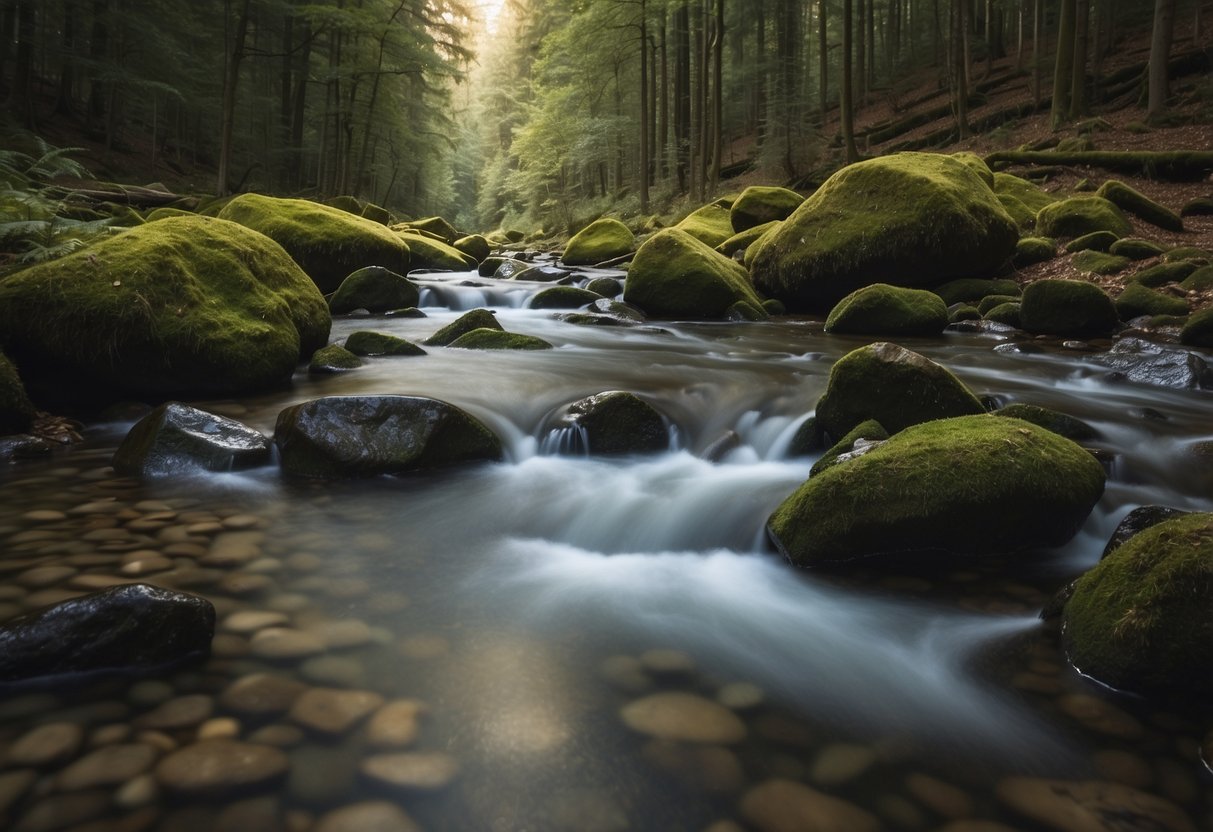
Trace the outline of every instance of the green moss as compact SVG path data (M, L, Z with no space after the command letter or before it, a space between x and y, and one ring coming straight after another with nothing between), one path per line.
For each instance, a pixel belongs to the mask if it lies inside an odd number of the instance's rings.
M1053 259L1057 255L1056 244L1052 239L1037 237L1026 237L1021 239L1017 245L1014 257L1014 263L1017 268L1023 268L1038 263Z
M1115 302L1117 311L1122 320L1127 320L1144 315L1186 315L1189 310L1187 300L1157 292L1139 283L1129 283Z
M397 232L399 237L409 248L411 255L411 269L416 270L457 271L474 271L478 265L475 259L443 241L409 231Z
M1085 152L1096 151L1095 143L1087 136L1066 137L1059 141L1056 147L1056 151L1060 153Z
M1069 198L1042 208L1037 214L1036 223L1037 231L1046 237L1074 238L1100 231L1109 231L1122 238L1132 232L1132 226L1117 206L1103 197L1090 196Z
M391 225L394 220L391 213L382 207L368 202L363 208L361 212L362 217L385 226Z
M147 222L151 222L166 219L171 217L190 216L194 216L194 212L179 209L170 207L160 207L149 212L145 218Z
M1014 196L1007 194L998 194L997 198L1007 213L1014 221L1020 232L1030 231L1035 225L1035 213Z
M361 216L363 208L363 203L355 197L347 195L339 195L325 200L324 205L355 215Z
M1179 232L1183 230L1183 222L1179 215L1147 197L1143 194L1118 180L1108 180L1096 191L1097 195L1112 202L1122 209L1149 223L1167 230Z
M990 295L981 299L977 306L978 310L983 316L996 307L1008 303L1018 303L1021 298L1017 295Z
M1017 302L1004 302L993 307L983 314L983 319L1018 328L1022 328L1021 303Z
M888 440L889 436L888 432L875 420L867 420L854 428L825 453L812 467L810 471L810 477L816 476L826 470L839 464L839 457L852 451L857 440L878 441Z
M1078 580L1064 610L1063 638L1069 659L1082 672L1112 687L1147 692L1166 690L1208 693L1213 687L1213 632L1213 514L1195 513L1160 523L1137 533Z
M1168 262L1187 261L1202 265L1210 265L1213 261L1213 254L1204 249L1193 246L1177 246L1166 251L1163 256L1164 261Z
M1057 201L1056 197L1029 181L1013 175L999 172L993 174L993 189L996 194L1012 196L1032 211L1034 215L1042 208Z
M1034 424L1073 441L1087 441L1099 438L1099 433L1087 423L1076 418L1047 408L1021 403L1014 403L994 411L993 415L1006 418L1014 418Z
M4 354L0 351L0 436L24 432L30 427L35 415L35 409L27 394L16 369Z
M212 197L201 199L194 211L201 216L218 217L220 213L227 204L237 197L235 195L220 197Z
M1096 231L1076 238L1068 243L1065 247L1065 252L1074 253L1090 250L1104 252L1108 252L1111 248L1120 238L1116 233L1109 231Z
M327 342L331 319L318 289L280 247L267 238L234 223L203 217L177 217L154 222L109 238L58 260L28 268L0 282L0 338L7 353L19 365L30 392L45 389L79 402L88 399L187 397L252 393L287 383L301 357Z
M1109 253L1116 256L1125 257L1131 260L1141 260L1161 256L1165 250L1162 246L1152 241L1136 238L1124 238L1114 242L1109 249Z
M350 352L357 356L420 356L426 354L424 350L407 340L388 334L370 331L356 331L348 337L344 346Z
M1183 345L1209 348L1213 348L1213 308L1208 308L1191 316L1181 332L1180 340Z
M948 323L947 307L939 296L929 291L903 288L877 283L852 293L839 302L830 313L825 323L825 332L851 334L921 336L938 335Z
M1127 268L1130 262L1128 258L1092 250L1079 251L1071 258L1071 265L1080 272L1104 275L1115 274Z
M981 319L982 315L977 308L969 304L960 303L950 308L949 315L949 323L957 323L962 321L977 320Z
M763 301L761 305L763 310L769 315L773 316L786 314L787 311L785 305L777 299L770 298Z
M1107 335L1117 326L1118 318L1113 302L1098 286L1081 281L1048 279L1030 284L1024 291L1020 310L1022 326L1027 331L1039 334L1078 336Z
M1213 288L1213 266L1205 266L1191 272L1179 285L1186 291L1190 291L1203 292Z
M582 307L601 299L601 296L591 291L571 286L556 286L544 290L533 297L530 304L531 309L574 309Z
M1180 212L1182 217L1195 216L1204 216L1213 215L1213 197L1198 197L1191 200L1184 205Z
M623 287L621 283L614 278L608 277L599 277L591 280L585 285L585 289L602 297L609 298L617 298L623 291Z
M1149 320L1147 326L1151 329L1174 328L1180 331L1187 323L1190 316L1186 314L1184 315L1160 315L1152 316Z
M466 333L454 340L449 346L458 349L493 350L541 350L552 349L552 344L540 338L489 328L479 328Z
M661 452L669 448L669 434L664 418L654 407L633 393L622 391L610 391L591 396L573 403L569 407L565 422L575 425L583 431L590 453L596 455L614 455Z
M1161 263L1142 270L1131 276L1128 280L1146 287L1155 288L1170 283L1183 281L1198 270L1194 263L1179 261L1181 262Z
M994 188L994 174L982 158L976 154L970 151L962 151L950 154L952 158L964 164L971 170L990 188Z
M395 234L382 225L338 209L299 199L282 199L253 194L244 194L230 201L219 214L221 218L233 221L266 235L283 247L325 293L332 292L351 273L366 266L377 265L402 273L409 269L409 247Z
M674 227L683 231L711 248L718 246L734 235L729 208L713 203L696 210Z
M338 345L333 344L319 349L311 357L308 370L310 375L325 375L341 373L363 366L362 360L352 352Z
M590 224L571 238L562 256L562 261L567 265L593 265L617 258L635 250L636 242L634 234L623 222L612 218L602 218Z
M463 254L471 258L478 264L484 262L490 255L493 248L484 236L476 234L463 237L454 242L453 247Z
M1011 279L997 279L993 280L968 278L951 281L931 290L936 294L940 296L948 306L961 302L976 302L989 295L1010 295L1018 297L1021 291L1017 282Z
M891 343L875 343L853 351L834 364L825 391L817 405L816 414L818 426L832 438L842 437L857 425L873 418L893 434L911 425L935 419L985 412L981 402L947 369L918 354Z
M778 221L772 221L745 230L734 235L716 247L717 251L729 257L740 251L745 251L767 233L782 224Z
M779 187L752 186L745 189L733 203L730 210L732 231L739 233L771 222L784 220L803 203L804 197L794 191Z
M446 220L439 216L435 216L400 224L394 227L397 230L412 230L425 232L450 245L465 235L459 232ZM519 235L517 241L511 238L511 242L521 241L523 235L518 232L513 232ZM507 237L511 235L508 231Z
M486 309L480 308L468 312L435 333L422 343L431 346L448 346L463 335L478 329L503 329L492 312Z
M784 301L793 311L828 308L848 294L874 282L913 287L932 286L959 277L972 277L995 271L1010 259L1019 236L1017 227L988 186L963 163L942 154L901 153L852 164L833 175L780 226L751 248L754 285L760 291Z
M684 231L676 228L657 232L640 247L631 265L625 286L624 299L652 316L672 318L721 318L735 302L746 301L761 307L762 300L753 289L744 268Z
M771 515L767 530L779 550L794 563L806 565L843 561L872 555L942 550L967 555L1059 545L1073 536L1103 492L1104 470L1089 453L1070 441L1027 422L982 414L929 422L907 428L864 455L809 479Z
M763 307L744 300L740 300L730 306L725 315L726 320L744 322L759 322L768 320L769 316Z
M330 310L334 314L346 314L358 309L365 309L371 312L380 313L396 309L414 307L418 304L420 295L418 288L405 277L380 266L370 266L358 270L348 276L340 285L329 301Z

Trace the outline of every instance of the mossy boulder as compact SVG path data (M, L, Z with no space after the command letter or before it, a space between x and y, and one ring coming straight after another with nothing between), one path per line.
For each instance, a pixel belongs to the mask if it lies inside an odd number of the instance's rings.
M1020 232L987 184L965 164L947 156L923 153L901 153L852 164L835 173L778 228L762 238L752 260L753 283L759 291L783 301L792 311L827 309L852 292L874 282L911 287L931 287L955 278L983 276L1002 267L1012 256Z
M1028 422L983 414L928 422L907 428L866 454L833 467L808 480L771 515L767 530L777 549L795 564L809 566L840 562L873 555L943 551L965 556L1059 545L1072 538L1102 494L1106 475L1098 462L1077 444Z
M1109 252L1111 248L1120 238L1117 234L1109 231L1096 231L1077 238L1066 244L1065 251L1069 253L1074 253L1087 250Z
M363 208L363 203L355 197L348 195L339 195L325 200L324 205L352 214L361 216Z
M400 229L402 225L408 229L424 232L448 244L452 244L464 236L450 223L445 219L439 216L434 216L396 225L396 229ZM523 236L519 236L517 240L521 240Z
M230 201L219 214L220 218L235 222L269 237L284 248L325 294L334 291L349 274L363 267L377 265L399 272L407 272L410 261L409 248L402 239L383 225L339 209L300 199L287 199L244 193Z
M300 358L327 342L331 320L326 304L313 282L273 240L237 224L205 217L175 217L140 226L57 260L22 270L0 282L0 345L21 369L22 377L36 402L42 394L51 402L155 399L251 394L288 383Z
M1156 288L1172 282L1180 283L1197 271L1196 265L1185 261L1160 263L1142 270L1131 276L1129 280L1142 286L1150 288Z
M993 176L993 189L996 194L1011 196L1031 210L1034 215L1042 208L1057 201L1057 198L1026 179L1002 172L995 172Z
M1204 216L1213 215L1213 197L1197 197L1185 203L1180 212L1182 217L1195 216Z
M588 291L593 293L603 298L615 298L622 294L623 290L623 284L618 280L611 277L597 277L586 283L584 288Z
M1020 299L1018 295L990 295L981 299L977 306L978 310L983 316L996 307L1006 303L1018 303Z
M423 342L426 346L448 346L460 337L475 330L482 329L490 329L503 330L492 311L482 308L469 311L451 323L439 330Z
M762 300L754 290L744 269L731 260L683 230L675 228L658 232L641 246L632 263L625 286L624 299L651 316L670 318L720 318L737 301L746 301L761 307Z
M816 418L820 429L833 439L841 438L862 422L873 418L892 434L912 425L931 420L984 412L982 405L975 395L947 369L923 356L891 343L881 342L854 350L836 362L831 371L825 392L817 403Z
M960 303L949 307L949 323L953 324L965 321L980 320L982 316L980 311L973 305L964 303Z
M961 151L950 154L952 158L964 164L971 170L990 188L994 188L994 174L984 160L976 154L970 151Z
M780 221L772 221L745 230L737 233L716 247L717 251L727 256L732 257L739 252L745 251L767 233L779 225Z
M464 334L449 344L450 348L481 350L545 350L554 348L551 343L536 337L489 328L479 328Z
M1188 276L1183 279L1180 285L1185 291L1191 291L1202 292L1213 288L1213 266L1205 266L1191 272Z
M1099 231L1109 231L1119 238L1132 234L1132 226L1118 207L1103 197L1095 196L1083 196L1066 199L1046 206L1036 214L1036 231L1044 236L1063 238L1076 238Z
M447 271L467 271L476 270L478 266L476 259L442 240L409 231L395 232L408 245L411 255L410 266L412 270Z
M874 447L876 443L889 439L889 433L875 420L867 420L851 430L833 446L826 451L810 470L810 477L815 476L838 464L849 454L856 453L856 443L862 440L865 451Z
M339 345L333 344L324 347L316 351L312 356L309 363L308 371L310 375L334 375L362 367L364 362L354 353Z
M193 216L194 212L165 206L155 209L149 212L145 218L147 222L151 222L165 219L173 217L188 216Z
M329 307L332 314L346 314L363 308L372 313L380 313L403 308L414 307L419 303L420 295L418 288L405 277L382 266L369 266L355 271L343 280L329 300Z
M948 306L962 302L974 302L991 295L1009 295L1018 296L1021 292L1019 284L1011 279L987 279L963 278L946 283L931 290L941 297Z
M279 413L273 437L279 450L282 470L286 475L315 478L350 478L397 474L477 461L495 461L503 458L502 441L477 419L449 403L427 398L404 396L355 396L322 398L290 407Z
M1053 259L1057 254L1055 241L1049 238L1035 237L1025 237L1018 242L1014 257L1014 264L1018 269Z
M1021 310L1021 303L1012 301L1008 301L995 305L982 315L983 319L988 321L1018 328L1022 327Z
M427 354L424 350L407 340L384 333L369 331L356 331L346 338L345 349L356 356L419 356Z
M748 301L741 300L735 303L726 310L725 318L730 321L743 322L761 322L769 319L769 314L762 305L756 305Z
M492 275L495 279L504 280L513 280L518 276L532 268L532 264L522 260L509 258L501 260Z
M388 226L394 221L391 213L386 209L373 203L368 202L364 206L361 212L361 216L366 219L373 221L382 225Z
M947 306L938 295L930 291L905 288L878 283L853 292L838 303L829 314L825 323L825 331L829 333L907 336L923 336L938 335L948 323Z
M1022 403L1014 403L993 411L993 415L1008 418L1013 418L1032 423L1073 441L1086 441L1099 438L1099 434L1092 426L1072 416L1039 406Z
M1124 183L1117 180L1108 180L1096 191L1096 195L1108 200L1124 210L1155 226L1168 230L1178 232L1183 231L1183 222L1179 215Z
M729 208L717 202L705 206L690 214L674 227L692 236L710 248L715 248L734 235L730 212Z
M570 239L561 258L566 265L593 265L620 257L634 251L636 244L635 235L623 222L613 218L603 218L597 220L584 228Z
M1036 212L1029 208L1015 197L1009 194L997 194L997 199L1021 232L1027 232L1034 228Z
M1213 513L1194 513L1157 524L1133 536L1077 581L1063 612L1063 640L1069 660L1082 672L1111 687L1149 693L1168 691L1207 694L1213 690L1213 623Z
M1130 262L1128 258L1107 253L1091 250L1077 252L1072 258L1071 265L1076 269L1084 273L1106 275L1115 274L1127 268Z
M1139 283L1129 283L1114 303L1120 319L1127 321L1143 315L1186 315L1189 311L1189 306L1185 299L1155 291Z
M582 436L590 455L618 455L662 452L669 447L669 432L664 418L654 407L632 393L623 391L610 391L587 397L570 404L557 425L564 427L572 427Z
M531 299L530 308L535 309L574 309L582 307L602 298L602 296L586 289L570 286L555 286L542 291Z
M459 238L453 243L453 247L474 260L479 264L490 256L492 249L491 245L484 236L476 234Z
M1164 247L1155 242L1138 238L1123 238L1112 244L1108 250L1111 255L1128 258L1130 260L1141 260L1161 256L1165 251Z
M782 221L792 214L804 201L804 197L794 191L780 187L752 186L745 189L733 203L730 210L730 220L733 231L739 233L775 221Z
M197 470L226 471L250 468L270 463L270 442L263 434L237 421L175 402L169 402L161 405L135 424L120 444L112 459L112 465L116 473L129 476L149 476L186 473Z
M1182 261L1189 261L1199 266L1210 265L1213 261L1213 254L1206 250L1195 246L1177 246L1164 252L1163 258L1165 262Z
M1180 340L1182 344L1189 346L1213 348L1213 308L1209 308L1192 315L1181 331Z
M6 356L0 351L0 435L22 433L30 427L35 416L35 409L28 396L16 369Z
M1038 334L1077 336L1107 335L1117 326L1118 316L1112 300L1096 285L1081 281L1046 279L1031 284L1024 290L1020 309L1022 325L1025 330Z

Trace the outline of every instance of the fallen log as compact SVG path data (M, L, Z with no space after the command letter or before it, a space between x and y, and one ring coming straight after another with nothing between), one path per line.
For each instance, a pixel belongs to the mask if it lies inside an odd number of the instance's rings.
M1102 169L1120 173L1141 175L1149 178L1173 181L1199 181L1213 171L1213 151L1096 151L1074 152L1039 151L998 151L985 156L986 165L1061 165Z

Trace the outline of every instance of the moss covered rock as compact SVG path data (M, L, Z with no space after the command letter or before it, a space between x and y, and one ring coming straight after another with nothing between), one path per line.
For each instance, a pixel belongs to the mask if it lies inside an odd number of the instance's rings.
M1073 536L1103 492L1105 474L1098 462L1078 445L1031 423L984 414L929 422L907 428L864 455L831 468L808 480L771 515L767 530L777 549L794 563L806 566L844 561L879 554L942 551L965 555L1014 551L1032 547L1061 545Z
M771 222L784 220L794 212L804 201L804 197L794 191L780 187L751 186L745 189L733 203L730 210L730 218L733 231L739 233Z
M75 402L123 398L157 399L245 394L287 384L300 358L327 342L331 320L322 296L307 276L274 241L239 225L206 217L176 217L140 226L53 262L33 266L0 281L0 344L19 367L36 401L40 391L54 402L67 395Z
M1195 270L1182 280L1180 287L1186 291L1191 291L1202 292L1213 288L1213 266L1206 266Z
M1151 288L1156 288L1172 282L1181 282L1185 280L1197 270L1196 265L1190 262L1180 261L1181 262L1160 263L1142 270L1131 276L1129 280L1140 285Z
M1041 334L1083 336L1109 334L1118 324L1118 316L1112 300L1096 285L1080 281L1047 279L1032 283L1024 290L1020 312L1023 328L1030 332Z
M743 322L757 322L769 320L769 315L764 306L742 300L735 303L726 310L725 318L730 321Z
M980 320L982 315L978 308L970 304L960 303L949 307L949 323L953 324L965 321Z
M1087 250L1109 252L1111 248L1120 238L1116 233L1108 231L1096 231L1077 238L1066 244L1065 251L1069 253L1074 253Z
M1056 243L1052 239L1039 237L1025 237L1018 242L1014 257L1014 265L1018 268L1022 268L1052 259L1056 256Z
M337 374L362 367L364 362L354 353L339 345L334 344L323 347L313 354L309 363L308 372L312 375L330 375Z
M1017 295L990 295L981 299L977 306L978 310L983 316L998 306L1008 303L1018 303L1020 299Z
M1020 232L988 186L963 163L942 154L902 153L852 164L833 175L778 228L761 239L751 263L755 288L786 303L792 311L828 308L853 291L874 282L913 287L929 287L960 277L975 277L995 271L1011 258Z
M1213 513L1196 513L1159 523L1133 536L1078 580L1063 612L1064 644L1070 660L1080 671L1112 687L1144 692L1177 691L1207 693L1213 690L1213 614Z
M1100 231L1107 231L1115 234L1118 238L1126 236L1132 232L1132 226L1118 207L1108 200L1098 196L1085 196L1066 199L1046 206L1037 213L1036 230L1045 237L1074 238Z
M1017 302L1004 302L993 307L983 314L983 319L988 321L1018 328L1022 327L1021 311L1021 304Z
M1180 341L1183 345L1209 348L1213 348L1213 308L1209 308L1192 315L1181 331Z
M26 431L31 425L35 415L35 409L28 396L16 369L6 356L0 351L0 435L16 434Z
M1018 419L1032 423L1073 441L1086 441L1099 438L1099 433L1090 425L1074 417L1043 407L1022 403L1015 403L1001 408L992 413L997 416Z
M982 157L970 151L961 151L950 154L952 158L964 164L971 170L990 188L994 188L994 174Z
M1130 261L1127 257L1091 250L1084 250L1072 256L1071 265L1079 271L1092 274L1108 275L1118 273L1128 267Z
M1011 196L1023 204L1035 214L1042 208L1057 201L1057 198L1026 179L1002 172L995 172L993 176L993 189L996 194Z
M384 333L369 331L356 331L346 339L345 348L356 356L420 356L426 354L424 350L407 340Z
M925 421L985 412L981 402L948 370L923 356L891 343L881 342L857 349L840 359L832 368L825 392L817 403L816 416L818 426L834 439L843 437L858 424L873 418L891 433Z
M411 270L450 271L469 271L477 269L478 264L475 258L461 251L444 241L409 231L396 232L410 249Z
M1161 256L1165 250L1162 246L1155 242L1138 238L1123 238L1112 244L1108 250L1110 254L1132 260L1141 260Z
M730 209L718 201L705 206L692 213L678 223L675 227L700 241L710 248L716 248L735 234L732 224Z
M440 329L422 343L429 346L448 346L463 335L478 329L491 329L502 330L503 328L496 318L493 312L487 309L482 308L469 311L451 323Z
M1187 202L1180 211L1182 217L1193 216L1204 216L1213 215L1213 197L1197 197Z
M409 249L402 239L383 225L339 209L300 199L283 199L254 194L243 194L230 201L219 214L220 218L235 222L269 237L284 248L324 293L332 292L351 273L365 266L379 265L398 272L407 272L410 261Z
M482 350L544 350L554 348L551 343L536 337L489 328L482 328L473 330L460 336L449 345L452 348Z
M1036 212L1029 208L1014 196L1007 194L997 194L997 199L1015 223L1019 230L1025 233L1034 228Z
M465 255L469 256L479 264L490 256L492 249L490 244L484 236L476 234L462 237L454 242L453 247Z
M593 265L620 257L635 250L636 242L634 234L624 223L617 219L603 218L592 223L573 236L566 247L561 259L567 265Z
M266 464L270 461L270 442L264 435L242 423L179 403L171 402L159 406L133 426L115 452L112 462L115 472L123 475L144 476L185 473L194 470L223 471L245 469Z
M950 305L961 302L974 302L991 295L1008 295L1019 296L1021 291L1017 282L1011 279L987 279L965 278L948 282L931 290L943 299L946 304Z
M451 223L439 216L434 216L399 224L395 227L400 230L402 225L407 229L423 232L450 245L454 243L464 235L457 231ZM518 232L514 232L519 235L516 241L510 236L512 243L521 240L523 235Z
M610 391L587 397L571 404L560 421L561 425L574 428L581 434L590 454L597 455L612 455L662 452L669 447L669 432L663 417L654 407L632 393L623 391Z
M597 277L586 283L584 288L588 291L593 293L603 298L615 298L622 294L623 290L623 286L618 279L610 277Z
M732 257L739 252L744 252L768 232L780 225L780 221L772 221L745 230L737 233L716 247L717 251L727 256Z
M602 296L586 289L570 286L555 286L540 292L531 299L530 308L535 309L574 309L582 307L602 298Z
M840 458L856 452L856 443L862 441L866 445L861 445L865 450L873 448L877 442L889 439L889 433L875 420L867 420L851 430L833 446L826 451L810 470L810 477L815 476L840 463Z
M1189 261L1199 266L1213 264L1213 254L1206 250L1195 246L1177 246L1164 252L1163 258L1165 262L1182 261Z
M624 294L625 301L638 307L651 316L673 318L720 318L737 301L746 301L760 307L762 301L749 282L748 276L742 267L686 232L676 228L659 231L640 247L629 271Z
M193 216L194 212L165 206L155 209L149 212L145 218L147 222L151 222L165 219L173 217L189 216Z
M838 303L829 314L825 323L825 332L848 334L920 336L938 335L948 323L948 313L946 305L938 295L929 291L904 288L878 283L853 292Z
M504 456L501 441L483 423L449 403L427 398L402 396L358 396L322 398L287 408L278 415L274 436L285 475L316 478L347 478L397 474L483 460L498 461Z
M1129 283L1114 304L1121 319L1127 321L1142 315L1186 315L1189 311L1188 303L1184 299L1155 291L1139 283Z
M359 308L375 313L416 306L421 298L418 288L405 277L382 266L369 266L353 272L342 282L329 300L329 308L333 314L347 314Z
M1170 231L1183 232L1183 222L1179 215L1124 183L1117 180L1108 180L1097 190L1096 195L1105 198L1119 207L1147 222Z

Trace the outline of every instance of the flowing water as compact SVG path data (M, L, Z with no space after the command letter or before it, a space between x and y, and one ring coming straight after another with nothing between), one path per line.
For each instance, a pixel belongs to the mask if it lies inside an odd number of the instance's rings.
M18 829L55 829L97 820L89 829L303 829L338 806L386 797L429 830L700 830L739 815L740 797L772 777L796 780L867 810L887 829L934 829L964 818L998 820L1014 829L1040 829L996 798L996 784L1012 775L1122 783L1174 802L1198 829L1210 823L1209 777L1197 748L1213 724L1207 707L1145 701L1103 689L1066 666L1054 630L1037 617L1050 595L1095 563L1116 522L1141 503L1213 511L1213 474L1196 445L1213 440L1213 402L1208 395L1114 383L1080 351L1008 349L1008 335L966 334L900 342L948 366L980 394L1055 408L1093 424L1110 461L1107 491L1076 539L1056 551L898 567L863 565L835 574L795 570L767 549L763 527L768 514L807 477L813 458L789 458L790 439L822 393L832 362L864 340L824 335L819 322L655 324L630 328L577 326L526 305L541 285L499 283L465 274L420 277L428 318L339 319L332 338L369 328L419 341L469 308L490 306L506 329L542 337L556 346L544 352L486 352L430 348L428 357L371 359L358 371L318 380L300 374L289 392L210 406L269 433L280 409L325 394L411 394L451 401L486 422L507 444L506 462L365 482L283 482L273 468L215 476L181 472L141 483L115 476L106 465L129 423L90 425L83 446L0 471L0 618L123 580L144 580L205 595L215 603L221 622L210 661L152 681L102 680L58 690L11 693L0 701L0 755L36 724L69 722L85 728L85 748L122 738L166 752L203 736L233 736L283 747L292 763L288 777L255 795L223 794L199 802L177 798L137 771L70 783L57 772L70 758L0 773L0 812ZM236 678L267 671L319 686L360 689L425 703L414 750L441 752L458 765L458 775L442 788L388 787L360 769L375 750L359 728L321 739L283 717L233 714L220 695ZM562 408L587 394L630 389L655 405L670 421L671 451L643 458L597 459L586 456L584 438L558 422ZM619 713L631 701L664 690L726 702L745 723L745 738L726 747L661 741L626 728ZM290 657L271 658L234 615L251 610L320 637L319 644ZM147 713L184 695L201 704L193 717L155 721ZM212 556L236 535L246 554L226 560Z

